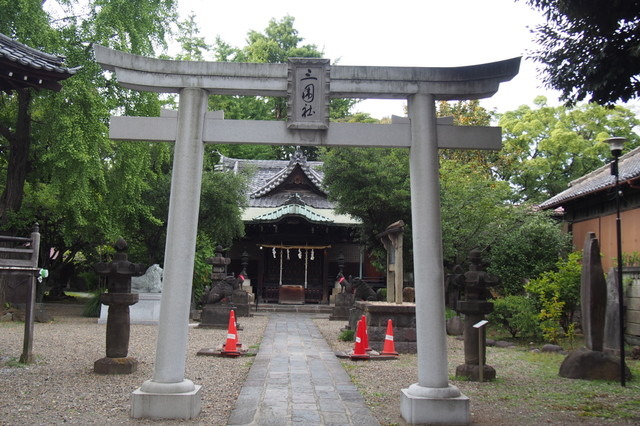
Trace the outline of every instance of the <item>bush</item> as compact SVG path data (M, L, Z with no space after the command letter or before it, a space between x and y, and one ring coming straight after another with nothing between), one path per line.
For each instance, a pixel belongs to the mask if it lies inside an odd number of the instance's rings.
M498 324L505 330L510 333L513 338L526 336L531 337L535 337L539 335L538 320L538 312L536 308L535 301L528 297L520 295L512 295L493 300L494 310L487 316L490 322Z
M557 270L543 273L538 277L525 285L525 289L536 301L540 319L548 339L552 341L562 336L553 332L553 328L561 328L565 335L572 331L574 314L579 307L582 264L581 260L582 256L581 251L571 253L566 259L559 259L556 264Z
M354 330L346 329L341 332L338 338L342 341L354 341L355 335L355 334Z
M504 229L498 234L498 238L491 247L488 272L501 278L501 283L496 290L503 296L523 293L523 287L528 280L535 278L546 271L554 270L559 257L571 251L571 243L570 236L562 231L557 222L544 212L524 212L517 218L509 229Z

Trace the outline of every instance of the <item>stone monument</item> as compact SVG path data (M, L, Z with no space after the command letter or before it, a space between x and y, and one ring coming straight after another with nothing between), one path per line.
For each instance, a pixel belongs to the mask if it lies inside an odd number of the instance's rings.
M609 353L604 353L604 340L607 300L607 286L602 267L598 240L593 232L589 232L586 237L583 252L581 280L581 304L582 326L585 342L585 347L570 353L561 364L559 374L562 377L577 379L598 380L620 380L620 360ZM626 378L631 379L630 370L625 366ZM611 284L616 284L615 279Z
M457 303L457 311L465 315L464 326L464 345L465 363L456 367L456 376L465 378L472 381L493 380L496 376L496 370L491 366L484 363L486 351L486 342L481 340L477 325L485 320L485 315L493 311L493 304L487 300L489 294L488 287L499 284L499 278L489 275L483 268L480 250L471 250L468 258L470 262L468 271L454 278L454 280L462 290L464 298ZM482 372L479 370L482 363Z
M376 238L379 238L383 244L387 252L387 301L402 304L403 300L403 285L404 277L403 254L403 242L404 222L400 220L388 226L385 231L377 235Z
M130 337L130 317L129 306L138 302L138 294L131 293L131 277L144 274L144 265L129 262L126 253L128 246L125 240L121 238L115 244L116 253L112 262L108 263L101 262L95 265L95 269L98 274L106 276L107 280L107 292L100 296L102 304L109 306L109 311L106 329L106 356L94 362L94 372L101 374L128 374L137 370L137 360L131 357L127 357Z

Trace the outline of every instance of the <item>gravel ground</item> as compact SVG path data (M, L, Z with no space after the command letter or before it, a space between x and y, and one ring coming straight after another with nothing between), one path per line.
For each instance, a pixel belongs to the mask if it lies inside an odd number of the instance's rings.
M129 356L138 359L137 371L128 375L98 375L93 373L93 362L105 356L106 326L97 324L97 319L79 316L80 309L55 307L45 309L53 314L55 320L50 323L36 323L33 350L37 362L24 367L9 367L22 351L24 324L16 322L0 323L0 388L2 392L0 399L0 425L37 425L68 424L84 425L121 424L159 424L149 420L134 420L129 417L131 393L153 376L157 327L146 325L131 325ZM203 386L201 414L196 421L161 421L162 425L185 423L215 425L225 425L252 362L252 357L228 358L196 355L199 349L216 347L225 342L227 330L190 328L188 343L185 377ZM237 319L243 329L238 332L242 345L249 348L258 345L268 320L264 315Z
M226 330L190 328L185 377L203 386L202 411L198 419L190 421L168 421L134 420L129 417L131 392L153 376L153 368L157 326L132 325L129 355L139 361L137 372L129 375L107 376L93 374L93 362L105 356L105 326L97 324L97 319L79 316L80 310L67 307L48 305L47 311L52 312L55 320L50 323L36 323L34 350L36 363L23 367L14 365L22 349L24 324L16 322L0 322L0 425L105 424L192 424L225 425L252 363L252 357L228 358L197 356L197 350L216 347L226 340ZM499 372L496 384L458 381L451 377L451 382L470 398L473 424L484 425L585 424L640 424L640 387L635 380L622 390L614 383L603 389L602 383L595 388L588 382L557 378L557 366L565 356L558 354L541 354L547 362L552 356L552 371L541 375L530 360L522 360L516 349L488 348L487 361ZM400 390L417 381L417 359L415 355L402 355L397 360L368 362L342 361L343 366L361 392L367 404L382 425L406 425L400 416ZM255 347L260 343L268 318L262 314L248 318L237 318L242 328L238 333L244 347ZM336 339L346 322L315 319L315 323L335 351L350 351L354 344ZM450 336L448 343L449 372L464 361L463 343ZM614 413L619 407L629 413L628 418L600 416L593 417L594 407L603 407ZM583 401L593 401L593 406L581 407ZM638 369L638 362L634 361L633 368Z

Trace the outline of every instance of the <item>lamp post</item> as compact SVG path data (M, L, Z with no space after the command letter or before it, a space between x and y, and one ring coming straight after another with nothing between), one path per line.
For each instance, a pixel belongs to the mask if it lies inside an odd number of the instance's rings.
M618 290L620 341L620 382L623 387L626 385L625 352L624 346L625 342L624 336L625 316L623 286L623 271L621 235L620 204L619 171L619 161L626 138L620 137L613 137L604 141L610 145L610 150L614 158L611 164L611 173L615 178L616 221L617 253L617 278Z

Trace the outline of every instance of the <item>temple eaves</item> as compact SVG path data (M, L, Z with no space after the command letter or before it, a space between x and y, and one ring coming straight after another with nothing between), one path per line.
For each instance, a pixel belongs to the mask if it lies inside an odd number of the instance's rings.
M242 63L180 61L151 58L134 55L94 45L96 60L103 68L116 73L119 84L130 89L163 93L177 93L185 87L197 87L207 90L209 94L287 97L288 64ZM330 79L330 96L336 98L405 99L409 96L420 93L434 95L435 100L466 100L486 98L497 92L500 83L511 80L519 72L521 57L486 64L458 67L385 67L361 66L331 66Z

